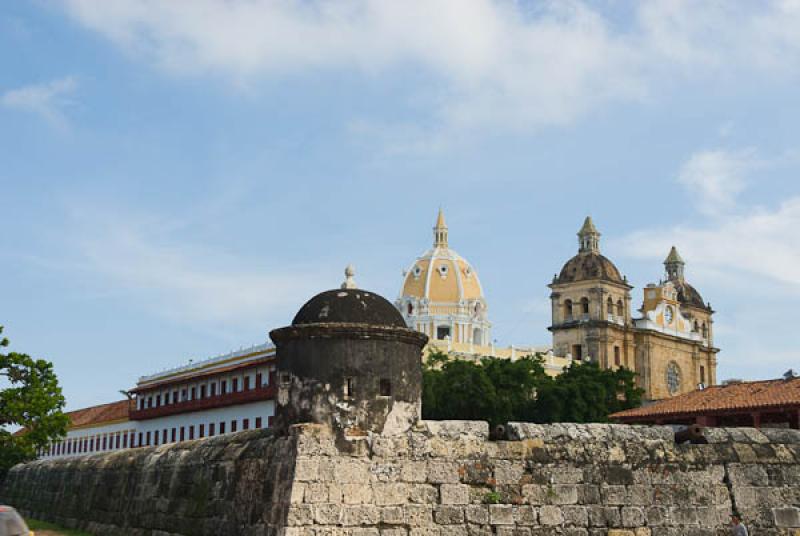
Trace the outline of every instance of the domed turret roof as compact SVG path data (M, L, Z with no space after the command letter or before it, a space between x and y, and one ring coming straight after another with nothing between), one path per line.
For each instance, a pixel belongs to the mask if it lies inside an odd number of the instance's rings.
M426 299L434 303L448 303L457 304L464 301L483 299L483 291L476 271L467 260L462 257L448 245L448 231L442 211L440 209L434 229L434 246L418 257L404 275L404 281L399 298L410 297Z
M710 310L707 304L705 304L702 297L696 289L686 281L684 272L685 262L678 252L676 247L673 246L664 262L667 278L673 285L677 291L677 298L680 303L706 310Z
M701 295L694 287L684 280L676 280L672 282L677 292L677 298L680 303L706 310L710 309L705 303Z
M300 325L324 323L352 323L382 326L406 327L405 322L397 309L387 300L376 293L356 288L354 278L354 270L352 266L348 266L345 271L346 279L341 288L325 291L314 296L303 305L295 316L292 322L294 326Z
M566 262L553 283L557 284L599 279L628 285L627 283L613 263L599 252L599 241L600 233L595 226L591 217L587 216L581 228L578 232L579 244L579 253Z
M556 280L556 283L567 283L595 279L600 279L620 283L627 284L614 264L607 258L599 253L589 252L577 254L564 264Z

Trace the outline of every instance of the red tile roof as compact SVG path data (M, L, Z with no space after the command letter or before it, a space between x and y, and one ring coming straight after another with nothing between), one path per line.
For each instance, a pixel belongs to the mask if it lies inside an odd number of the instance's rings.
M128 419L130 411L133 409L133 401L128 399L110 403L68 412L66 415L70 418L70 428L82 427L92 425L96 425L107 422Z
M68 412L66 414L69 419L68 429L97 425L108 422L127 420L131 411L135 408L134 401L128 399ZM21 428L14 433L15 436L22 435L27 432L27 428Z
M731 413L738 410L745 411L760 409L778 409L784 407L800 407L800 378L744 382L721 386L713 386L687 393L646 406L623 411L610 415L611 419L623 421L638 420L650 417L655 418L664 416L683 415L712 414L719 412Z

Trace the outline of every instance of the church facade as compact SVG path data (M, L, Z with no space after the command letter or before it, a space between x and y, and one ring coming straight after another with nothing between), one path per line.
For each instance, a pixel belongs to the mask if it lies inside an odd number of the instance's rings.
M551 290L551 330L554 354L578 361L596 362L600 367L613 369L624 367L636 373L639 386L644 389L645 400L659 400L691 391L699 387L716 383L717 348L713 345L712 310L696 289L687 282L684 272L685 263L673 246L665 262L665 279L658 284L646 285L641 306L634 317L631 304L633 287L612 262L600 253L600 233L589 216L578 233L579 252L566 262L549 286Z

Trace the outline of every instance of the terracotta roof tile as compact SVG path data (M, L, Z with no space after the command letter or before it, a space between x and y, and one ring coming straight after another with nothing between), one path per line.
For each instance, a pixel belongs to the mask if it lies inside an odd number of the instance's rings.
M660 401L653 404L612 414L610 418L623 421L635 418L642 418L684 414L710 414L716 412L776 407L800 407L800 378L735 383L724 386L712 386L701 390L697 390L669 399Z
M66 414L70 420L70 428L74 428L99 424L106 422L119 420L128 418L130 412L133 408L133 402L127 399L111 403L95 406L69 412Z

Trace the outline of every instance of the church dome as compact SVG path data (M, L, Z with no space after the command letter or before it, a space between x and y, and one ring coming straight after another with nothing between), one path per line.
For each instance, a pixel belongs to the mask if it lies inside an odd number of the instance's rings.
M677 291L677 298L680 303L702 309L708 309L708 308L699 292L691 285L685 281L673 281L673 285Z
M599 244L600 233L595 226L591 218L587 216L582 227L578 232L579 242L579 253L566 262L553 282L559 284L598 279L627 285L627 281L622 276L614 263L600 253Z
M606 257L598 253L592 252L580 253L567 261L561 270L556 280L556 283L567 283L595 279L600 279L614 282L627 284L614 264Z
M325 291L313 297L302 306L292 321L292 326L323 323L353 323L380 326L406 327L405 321L393 304L378 294L349 286L347 281L342 288ZM348 281L352 281L352 274L348 274Z
M421 254L405 273L400 298L415 298L421 300L427 300L432 303L448 303L457 304L477 300L483 301L483 291L477 273L470 263L449 247L447 241L447 229L442 211L440 211L434 231L434 247Z

